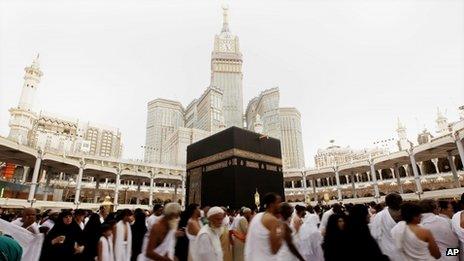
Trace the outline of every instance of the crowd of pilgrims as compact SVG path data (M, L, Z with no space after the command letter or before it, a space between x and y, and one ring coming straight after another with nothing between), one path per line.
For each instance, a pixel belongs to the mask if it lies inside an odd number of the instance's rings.
M16 218L5 213L0 217L33 233L44 233L44 239L39 260L90 260L109 261L152 260L224 261L322 260L464 260L462 248L459 256L447 256L446 250L462 247L464 240L464 193L459 201L435 200L431 199L404 202L399 194L393 193L386 196L383 204L334 204L330 206L293 206L281 201L280 196L270 193L263 197L263 208L257 211L245 207L235 211L216 206L212 207L191 204L183 211L178 203L156 204L150 213L139 208L134 211L126 209L110 213L102 206L97 213L80 209L57 212L50 211L37 215L36 210L31 208L24 209L21 216ZM0 240L0 260L21 260L21 247L9 235L1 235Z

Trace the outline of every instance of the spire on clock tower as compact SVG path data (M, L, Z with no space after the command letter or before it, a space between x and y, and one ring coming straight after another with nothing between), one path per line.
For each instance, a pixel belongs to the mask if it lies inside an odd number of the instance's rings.
M229 32L229 23L228 10L228 6L225 4L222 5L223 13L223 26L221 31L222 33L227 32Z

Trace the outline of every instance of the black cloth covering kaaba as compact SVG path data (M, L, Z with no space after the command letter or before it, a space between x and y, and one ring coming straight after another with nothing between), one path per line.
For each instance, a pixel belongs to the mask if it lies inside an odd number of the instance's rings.
M280 140L239 128L231 127L188 146L187 151L187 184L186 203L196 203L202 206L223 206L238 209L243 206L255 208L255 195L257 191L261 199L267 192L274 192L284 197L281 151Z

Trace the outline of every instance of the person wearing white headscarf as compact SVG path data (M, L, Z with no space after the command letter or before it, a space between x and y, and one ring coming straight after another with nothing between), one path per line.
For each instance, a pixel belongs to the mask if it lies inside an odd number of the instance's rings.
M224 218L225 212L219 207L211 207L206 214L208 221L208 225L203 226L200 230L195 241L195 249L193 259L193 261L223 261L223 253L221 245L220 236L223 232L222 227L222 223Z

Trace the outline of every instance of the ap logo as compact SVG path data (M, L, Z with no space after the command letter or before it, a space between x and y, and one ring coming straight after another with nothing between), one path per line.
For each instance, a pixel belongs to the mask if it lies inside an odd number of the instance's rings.
M457 256L459 254L460 250L457 248L447 248L446 252L446 256Z

